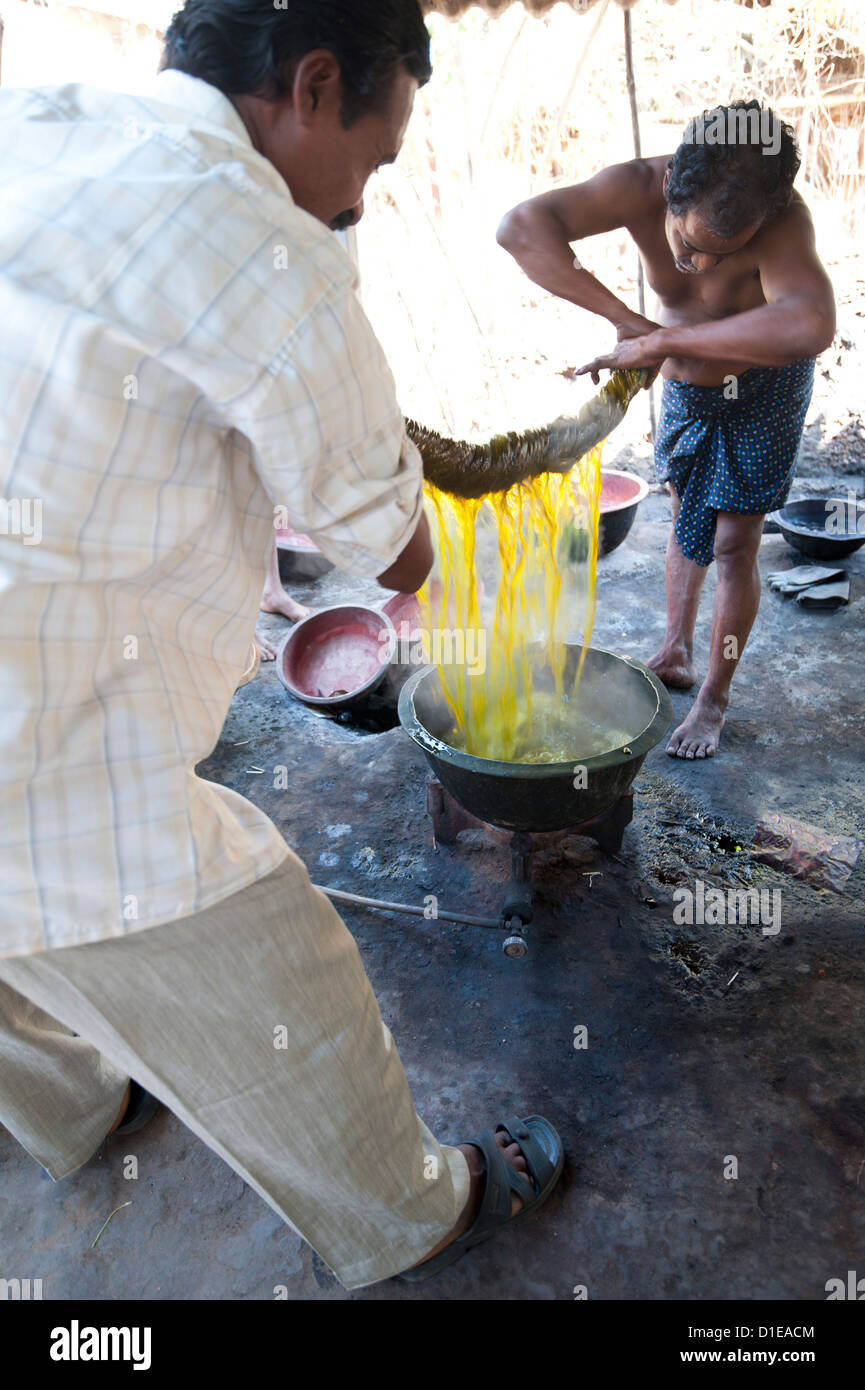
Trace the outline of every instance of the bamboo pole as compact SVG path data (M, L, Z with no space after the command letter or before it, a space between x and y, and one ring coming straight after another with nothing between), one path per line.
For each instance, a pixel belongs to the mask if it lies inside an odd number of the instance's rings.
M624 39L627 87L630 109L635 158L641 158L641 140L635 78L633 64L631 14L629 9L624 9ZM642 259L637 251L638 271L638 301L640 314L645 318L645 289ZM654 390L653 384L649 389L649 406L651 434L653 446L656 438L656 420Z

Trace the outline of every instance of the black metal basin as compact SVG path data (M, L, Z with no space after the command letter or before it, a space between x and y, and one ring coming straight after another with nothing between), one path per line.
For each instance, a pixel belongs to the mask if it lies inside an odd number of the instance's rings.
M865 543L865 504L847 504L842 498L811 498L793 502L770 514L769 519L776 523L788 544L805 556L817 559L837 560L852 553ZM830 529L837 514L843 523L838 529Z
M296 533L289 528L284 528L276 532L276 541L280 578L284 584L303 583L320 578L335 567L306 536Z
M443 694L437 667L429 666L415 673L405 684L398 699L401 725L423 752L443 787L470 813L489 824L516 831L553 831L579 825L607 811L628 791L648 752L663 738L673 718L670 696L654 674L634 659L592 648L587 651L575 712L604 724L613 710L620 729L634 729L628 743L601 755L581 759L579 766L586 768L585 786L575 786L574 762L541 764L500 762L474 756L449 746L455 720ZM565 680L571 679L581 648L569 644ZM538 688L553 688L544 676L537 681Z

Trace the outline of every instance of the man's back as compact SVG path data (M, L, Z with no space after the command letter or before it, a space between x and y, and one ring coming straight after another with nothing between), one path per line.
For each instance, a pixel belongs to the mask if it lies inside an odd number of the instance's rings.
M327 525L338 512L327 481L308 468L304 451L321 445L302 366L287 362L288 348L316 313L328 323L332 304L353 298L354 269L329 230L294 206L280 176L253 148L241 120L216 89L176 72L158 78L156 101L80 88L0 93L0 180L4 210L0 234L0 399L0 495L6 500L0 593L2 691L0 833L4 862L0 917L0 955L95 939L197 911L272 870L288 850L268 819L233 792L195 778L194 767L214 746L247 655L273 535L273 501L284 502L301 529ZM269 475L243 427L250 418L272 422L275 465ZM41 536L14 534L18 518L40 517ZM382 411L395 413L383 376ZM290 415L280 396L288 378Z

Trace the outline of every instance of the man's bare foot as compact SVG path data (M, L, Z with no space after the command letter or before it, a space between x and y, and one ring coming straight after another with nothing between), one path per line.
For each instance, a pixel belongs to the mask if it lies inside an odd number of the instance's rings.
M260 603L260 611L279 614L293 621L299 621L309 616L311 610L298 603L290 597L281 585L277 587L265 583Z
M277 653L277 648L268 638L261 633L257 631L255 635L255 641L259 650L261 660L264 662L275 660Z
M107 1133L112 1134L122 1123L129 1105L131 1096L131 1081L127 1086L123 1098L121 1108L111 1128Z
M669 646L665 644L646 664L659 678L666 685L676 689L690 689L696 681L696 672L689 652L682 646Z
M467 1159L470 1172L470 1186L468 1199L456 1225L446 1237L417 1264L426 1262L468 1231L477 1219L485 1189L486 1177L486 1161L481 1150L475 1145L462 1144L457 1146ZM532 1195L533 1189L530 1185L526 1161L518 1144L512 1140L506 1131L500 1131L494 1136L502 1154L515 1170L525 1176L527 1197ZM515 1193L511 1191L511 1216L515 1216L524 1204Z
M717 749L725 717L726 701L722 702L700 691L688 716L672 735L666 749L669 755L685 759L700 759L712 757Z

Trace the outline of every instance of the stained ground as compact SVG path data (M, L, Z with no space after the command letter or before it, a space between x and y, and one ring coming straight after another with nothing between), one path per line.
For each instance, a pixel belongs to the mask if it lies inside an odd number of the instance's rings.
M354 909L343 911L403 1058L419 1111L440 1139L457 1143L512 1113L542 1113L560 1129L569 1155L564 1181L539 1217L485 1245L430 1283L409 1287L389 1281L348 1295L309 1247L171 1115L164 1113L133 1140L109 1141L79 1173L56 1185L0 1130L2 1275L42 1279L45 1299L271 1299L378 1300L569 1300L580 1284L592 1299L823 1299L827 1280L865 1266L865 1097L863 1091L865 864L861 858L843 894L811 886L754 861L750 846L756 824L774 810L850 836L863 827L865 548L847 561L854 601L836 613L810 613L767 590L739 675L719 757L698 765L672 760L659 745L637 776L634 820L615 859L578 836L538 862L529 954L521 961L503 955L500 931ZM269 812L319 884L419 906L433 893L443 908L496 917L508 874L507 850L495 838L473 831L452 847L434 847L425 808L426 764L400 728L364 735L319 718L287 698L271 666L234 698L219 744L200 772L240 791ZM596 645L644 658L658 646L663 630L663 564L670 501L657 491L646 500L627 543L601 563ZM699 879L709 886L780 890L781 930L769 936L757 925L678 925L672 894ZM354 596L381 602L382 592L334 573L295 594L316 606ZM763 574L799 561L780 536L770 535L760 548ZM698 665L705 669L712 572L696 636ZM798 495L838 490L810 471ZM138 1181L123 1180L123 1158L138 1156ZM272 768L288 769L286 790L275 790ZM677 722L693 696L673 694ZM288 625L273 617L264 626L278 638ZM588 1046L573 1046L582 1025Z

